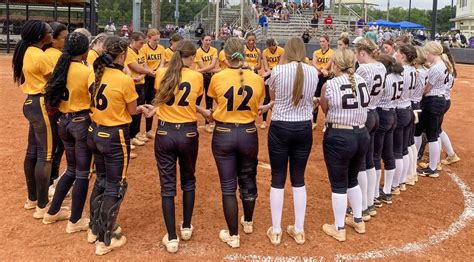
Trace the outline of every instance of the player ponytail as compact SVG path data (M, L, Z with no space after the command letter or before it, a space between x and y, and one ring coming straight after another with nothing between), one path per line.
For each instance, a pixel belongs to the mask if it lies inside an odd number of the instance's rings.
M157 106L163 103L167 103L171 99L174 97L176 88L181 80L181 70L185 66L182 60L183 58L187 58L196 55L196 50L193 44L189 41L185 40L186 41L180 41L176 47L176 49L168 65L168 67L159 85L159 88L154 101L152 102Z
M230 65L230 68L239 68L240 86L242 96L245 96L244 80L243 76L243 72L242 68L247 67L245 60L245 51L244 42L240 39L236 37L231 37L226 40L224 47L224 51L226 58Z
M450 61L447 55L443 53L443 48L441 44L434 41L431 41L427 43L424 48L426 52L428 52L436 56L439 56L444 63L449 73L453 73L453 66Z
M422 66L426 68L429 68L430 66L428 62L427 63L426 55L422 47L416 47L417 57L414 62L416 64L414 65Z
M413 66L415 65L415 61L417 57L417 53L415 47L414 47L411 45L403 45L399 47L398 51L406 57L406 61L405 62L410 65Z
M47 24L44 22L35 20L31 20L26 22L21 33L21 39L15 47L13 56L12 61L12 65L14 80L15 83L19 84L23 84L24 80L24 76L22 71L23 67L23 62L25 53L28 48L34 44L41 42L47 35L49 33Z
M301 38L291 38L285 45L285 57L288 62L292 62L296 61L298 64L296 70L296 77L294 81L292 96L292 101L294 106L298 105L301 99L303 93L304 77L304 73L302 64L306 56L306 49L304 43Z
M46 90L45 97L46 107L48 114L52 115L56 113L60 104L61 100L66 89L67 79L69 68L73 58L77 56L83 55L88 52L89 44L88 38L84 35L80 33L71 33L66 37L62 55L60 57L56 65L51 77L48 82L46 86Z
M395 58L394 58L391 56L386 54L382 54L379 58L378 61L382 63L385 67L387 72L387 76L389 74L394 74L401 75L404 70L403 66L399 63L396 62Z
M357 52L364 51L371 57L376 60L379 58L380 54L380 48L371 40L367 38L364 38L357 42L357 43L355 47Z
M100 33L92 40L90 44L90 48L96 51L100 56L101 52L102 54L103 44L105 40L108 36L108 35L104 33Z
M92 87L92 91L91 93L92 97L95 97L98 89L106 66L116 68L122 70L124 65L118 65L113 62L121 53L126 55L127 51L128 42L126 39L116 36L108 36L104 42L103 49L103 53L95 61L93 65L94 69L95 77L95 81Z
M455 62L450 49L448 46L444 45L442 45L443 49L443 55L447 55L446 56L451 64L452 66L452 72L455 78L457 77L457 70L456 72Z
M345 48L347 49L337 49L334 54L332 58L334 65L342 72L347 74L350 82L353 96L356 97L357 94L356 91L357 84L355 78L355 69L354 67L356 62L354 52L349 49Z

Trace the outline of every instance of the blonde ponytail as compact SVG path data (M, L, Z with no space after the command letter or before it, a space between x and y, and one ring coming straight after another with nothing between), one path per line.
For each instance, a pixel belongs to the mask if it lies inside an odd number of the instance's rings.
M447 55L443 53L444 54L440 54L442 55L440 56L442 60L447 68L449 73L452 74L454 70L453 71L453 66L450 61Z
M296 77L294 81L292 96L292 101L294 106L298 105L302 97L304 84L304 72L302 63L305 59L306 55L306 49L304 44L301 38L291 38L285 45L285 57L288 62L292 62L296 61L298 64L296 70Z

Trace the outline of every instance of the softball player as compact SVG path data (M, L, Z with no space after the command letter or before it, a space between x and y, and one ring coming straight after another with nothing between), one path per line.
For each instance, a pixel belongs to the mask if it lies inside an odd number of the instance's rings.
M225 56L224 47L225 42L224 41L221 45L221 51L220 49L218 57L219 61L219 66L220 70L222 70L228 68L229 66Z
M366 81L370 96L370 101L368 107L367 119L366 126L370 136L370 141L365 159L365 163L361 166L361 171L358 176L359 183L361 187L363 199L369 206L375 205L381 208L381 203L373 197L379 197L379 184L381 172L376 172L373 159L374 145L374 136L379 124L379 118L376 109L378 103L383 93L384 83L386 75L386 69L384 65L376 60L380 54L380 49L374 42L369 39L365 38L357 42L355 47L356 51L356 57L359 64L356 73L362 77ZM392 181L394 170L385 170L384 175L384 181ZM390 193L390 189L389 191L385 193Z
M44 46L45 53L49 58L51 67L54 69L61 55L64 44L65 39L68 34L67 27L63 24L56 22L52 22L50 25L53 31L52 38L52 42ZM55 186L58 181L60 165L62 156L64 152L64 146L58 134L58 130L57 121L60 115L58 114L54 114L52 123L54 153L53 155L51 175L50 181L49 196L51 199L54 194Z
M147 67L155 72L160 68L164 67L164 47L159 44L160 38L160 32L154 28L150 28L147 33L148 42L141 47L141 52L145 55ZM155 96L155 77L148 75L145 78L145 104L151 104ZM154 139L155 135L152 129L153 121L153 116L145 119L146 123L145 136L150 139Z
M396 108L400 101L403 88L404 88L404 79L402 73L404 69L401 64L397 63L395 59L391 56L385 54L380 56L379 61L385 66L387 73L384 83L385 88L381 91L382 95L377 105L376 111L379 118L379 124L374 136L374 165L377 173L381 173L381 158L384 162L384 170L391 173L395 172L396 166L394 152L394 131L397 125L397 117ZM389 204L393 201L388 197L391 192L391 184L384 181L384 191L389 193L383 193L379 200ZM369 216L376 214L375 205L369 205ZM369 188L369 190L373 190L375 188Z
M213 105L213 99L208 95L209 85L213 74L219 71L218 63L218 53L217 49L211 46L212 38L209 34L205 34L202 38L202 43L201 47L197 50L194 62L198 65L198 72L202 73L204 78L205 98L205 105L206 109L211 109ZM210 126L208 121L206 119L205 125L205 129L207 133L212 133L212 129ZM197 98L197 105L201 104L202 97Z
M365 233L365 224L362 218L362 193L358 183L358 172L364 160L370 138L366 127L367 109L370 100L369 91L363 78L354 73L355 58L353 52L347 49L336 50L333 58L335 78L328 80L322 89L320 102L322 110L326 115L326 128L323 141L323 151L332 191L332 206L335 220L334 224L324 224L322 228L325 233L339 241L346 241L345 223L354 228L356 232L361 234ZM347 217L345 220L345 214L348 199L353 209L353 218Z
M223 208L228 230L221 230L219 236L222 241L235 248L240 246L240 238L238 232L238 207L236 197L237 183L239 185L244 214L240 221L244 228L245 233L253 233L253 214L257 193L256 179L258 159L258 136L256 127L254 122L265 93L263 79L251 71L242 69L245 60L244 45L240 39L232 37L227 40L224 48L227 59L231 67L216 74L212 77L209 89L209 94L218 104L213 116L216 123L212 141L212 149L219 175L222 193Z
M70 233L87 230L91 221L87 218L81 218L87 195L92 154L87 146L87 132L90 125L90 97L88 89L94 81L94 74L92 69L81 62L86 59L89 46L88 38L80 33L71 33L66 38L62 56L60 58L46 87L45 101L49 112L60 111L60 116L58 122L58 133L66 149L67 167L65 174L59 180L49 210L44 216L43 223L48 224L67 219L71 216L66 228L66 232ZM74 183L71 211L61 209L63 200Z
M426 44L424 48L427 57L427 61L432 64L428 71L428 75L427 84L425 90L425 96L423 104L423 109L420 116L420 124L415 133L415 141L418 151L421 146L421 135L423 131L425 131L429 145L429 153L430 159L428 168L419 168L417 171L419 176L438 177L437 166L440 159L441 148L439 143L438 143L439 129L441 118L446 108L445 90L445 86L449 81L449 74L453 72L453 68L446 55L444 55L442 45L436 42L432 41Z
M405 44L399 47L395 56L397 62L403 64L403 85L399 101L396 108L397 120L397 126L394 132L394 152L396 168L394 178L392 182L392 193L396 195L400 194L400 190L405 192L406 188L405 184L409 169L410 161L413 163L413 158L416 158L408 148L412 129L414 121L413 109L411 107L411 102L416 85L416 69L414 66L417 55L416 50L412 45Z
M170 47L166 48L164 52L164 60L165 62L164 67L167 67L169 62L171 59L178 43L183 39L179 33L174 33L176 34L171 35L170 40Z
M158 119L157 137L155 141L155 153L160 179L163 214L167 230L167 234L163 238L162 242L170 254L178 251L179 239L176 234L175 221L175 207L174 200L176 193L177 161L179 161L180 167L181 188L183 192L183 221L180 227L180 237L184 240L190 240L193 232L193 227L191 223L195 197L195 167L198 153L199 137L197 126L196 110L209 119L211 112L196 105L197 98L203 94L203 75L189 68L193 63L196 50L191 41L182 41L176 46L176 50L170 62L168 69L161 69L157 72L156 83L157 94L155 104L159 109L157 113Z
M270 77L271 72L274 67L280 63L280 59L284 52L284 49L278 46L278 43L273 39L267 39L266 42L267 48L263 50L262 57L262 62L264 70L264 82ZM264 105L270 104L270 95L269 86L265 84L265 94ZM266 111L262 116L263 121L260 126L261 129L265 129L267 126L266 122L268 113Z
M327 70L324 70L329 62L334 53L334 52L329 45L330 41L329 37L325 35L325 36L320 37L320 49L314 51L313 56L312 64L318 71L318 76L319 80L317 88L315 93L315 97L319 98L321 94L322 87L329 78L329 74L328 74ZM313 114L313 129L315 129L317 125L317 121L318 107L315 107Z
M23 113L29 123L28 140L28 144L24 164L24 169L28 194L28 197L24 206L25 209L32 209L37 208L32 217L42 219L47 210L48 198L48 190L50 183L50 178L52 165L53 149L53 117L48 116L44 101L44 91L47 81L53 70L48 58L42 50L43 45L51 43L52 33L52 29L48 24L40 21L30 20L25 23L21 35L21 39L16 46L13 54L12 65L14 76L14 82L20 85L23 93L28 95L23 105Z
M282 235L281 222L284 198L284 189L289 161L290 165L290 176L293 192L295 224L287 227L288 234L299 244L305 243L304 223L306 208L306 189L304 179L305 168L310 154L313 140L311 120L314 106L313 97L318 81L316 68L304 63L306 48L301 38L292 38L285 44L285 64L275 66L268 81L273 102L268 105L274 105L268 137L268 148L272 173L270 196L270 202L272 218L272 226L267 230L267 234L272 244L276 245L280 244Z
M88 53L86 62L88 63L86 64L92 68L95 61L102 53L103 49L103 44L108 35L104 33L100 33L94 38L90 44L91 47Z
M130 145L130 129L129 125L132 121L132 115L142 112L144 107L137 105L138 95L136 91L133 79L123 73L123 67L127 54L127 41L117 36L110 36L105 40L103 53L94 63L95 81L91 88L91 117L92 123L89 129L87 143L93 154L96 168L96 181L91 196L90 205L91 223L88 232L88 243L96 242L95 255L103 255L126 244L126 237L120 234L121 229L115 224L121 204L124 198L127 188L126 174L129 161Z
M144 77L147 75L153 77L155 76L155 72L148 67L146 63L146 55L143 53L142 48L144 44L144 35L140 32L133 32L130 37L131 40L129 45L125 64L130 70L132 74L132 78L134 79L136 92L140 95L137 101L138 105L142 105L145 104L145 89L146 89ZM130 125L130 135L132 139L131 144L138 146L142 146L149 140L145 135L140 133L141 114L137 114L132 116L133 121Z
M250 32L246 34L245 42L246 40L245 51L245 55L247 64L249 68L253 71L258 74L258 71L262 68L262 64L261 51L256 46L256 36L254 33Z
M453 72L448 76L448 80L445 86L446 94L445 99L446 97L446 107L445 111L441 120L439 134L440 132L439 139L447 154L446 159L441 160L441 163L445 165L449 165L457 162L461 160L458 156L454 151L453 147L449 138L446 132L442 128L442 124L444 119L444 115L446 114L449 109L451 105L451 100L450 100L452 88L454 85L454 81L457 76L457 74L455 66L455 62L453 58L450 50L448 46L443 45L443 54L446 54L449 60L453 67Z

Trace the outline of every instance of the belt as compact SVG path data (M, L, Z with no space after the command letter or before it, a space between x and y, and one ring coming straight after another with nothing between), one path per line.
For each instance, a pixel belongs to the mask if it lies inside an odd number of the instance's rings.
M114 126L107 126L98 124L94 122L92 122L91 125L92 127L105 128L129 128L130 124L129 123L125 124L118 125Z
M177 123L173 123L164 121L159 119L158 121L158 125L161 126L165 126L174 128L179 129L182 127L196 127L197 123L198 122L193 122Z
M331 123L326 123L326 127L330 128L341 129L347 129L351 130L356 129L361 129L365 127L365 125L354 126L346 125Z
M439 95L428 95L425 97L436 97L445 98L445 96L441 94L437 94Z
M411 109L411 106L406 106L408 107L397 107L397 109Z
M217 121L216 122L215 120L216 124L223 126L232 127L246 127L253 126L255 125L254 121L253 121L249 123L225 123Z
M67 113L63 113L62 116L66 118L72 118L77 116L81 116L85 114L89 115L90 111L89 109L86 110L84 110L76 112Z
M382 108L380 107L378 108L384 111L394 111L394 108Z

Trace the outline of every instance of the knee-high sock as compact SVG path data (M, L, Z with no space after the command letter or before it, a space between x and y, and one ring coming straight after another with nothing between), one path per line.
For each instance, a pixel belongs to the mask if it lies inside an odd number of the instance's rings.
M419 152L422 144L422 136L415 136L414 139L417 152Z
M414 156L413 146L409 146L408 149L408 170L406 176L407 179L413 175L413 159L415 155Z
M343 228L344 226L345 215L347 207L347 194L342 194L332 193L332 204L335 222L336 227L339 228Z
M374 205L375 191L377 190L378 192L378 186L376 189L377 180L377 176L375 168L371 168L373 169L366 170L367 176L367 206L371 206Z
M381 170L376 170L376 180L374 196L376 198L380 197L379 196L380 185L381 175Z
M441 149L440 151L440 146L438 142L436 141L434 142L430 142L429 145L429 161L430 159L429 165L430 169L436 171L437 167L438 162L439 164Z
M362 196L362 209L364 210L368 208L367 199L367 178L367 172L365 171L360 171L358 174L358 181ZM350 202L350 197L348 194L349 200ZM348 193L349 195L349 192Z
M440 140L441 138L442 145L444 148L448 156L453 156L455 153L449 137L445 131L442 131L440 135Z
M362 195L361 188L358 186L354 186L356 187L350 188L347 191L347 195L348 199L353 211L353 217L356 218L362 218Z
M307 197L305 185L301 187L293 187L294 212L295 220L295 228L296 232L302 232L304 229L304 224L306 209Z
M394 179L395 169L391 169L393 170L384 170L384 185L383 190L385 194L391 194L391 191L392 183Z
M408 173L410 160L409 157L409 155L408 154L403 156L403 168L401 176L398 182L400 183L398 184L406 183L406 178Z
M284 200L284 189L279 189L271 187L270 192L270 205L271 209L272 225L272 229L273 233L281 233L281 222L282 212Z
M400 181L403 171L404 165L403 158L399 159L396 159L395 162L396 166L392 183L391 184L392 188L393 187L399 186ZM384 185L384 192L387 193L385 190L385 184ZM383 182L385 183L385 181Z
M412 145L411 147L413 154L413 158L411 159L412 163L411 167L411 171L410 171L413 176L417 174L416 171L417 165L418 153L417 149L415 145Z

